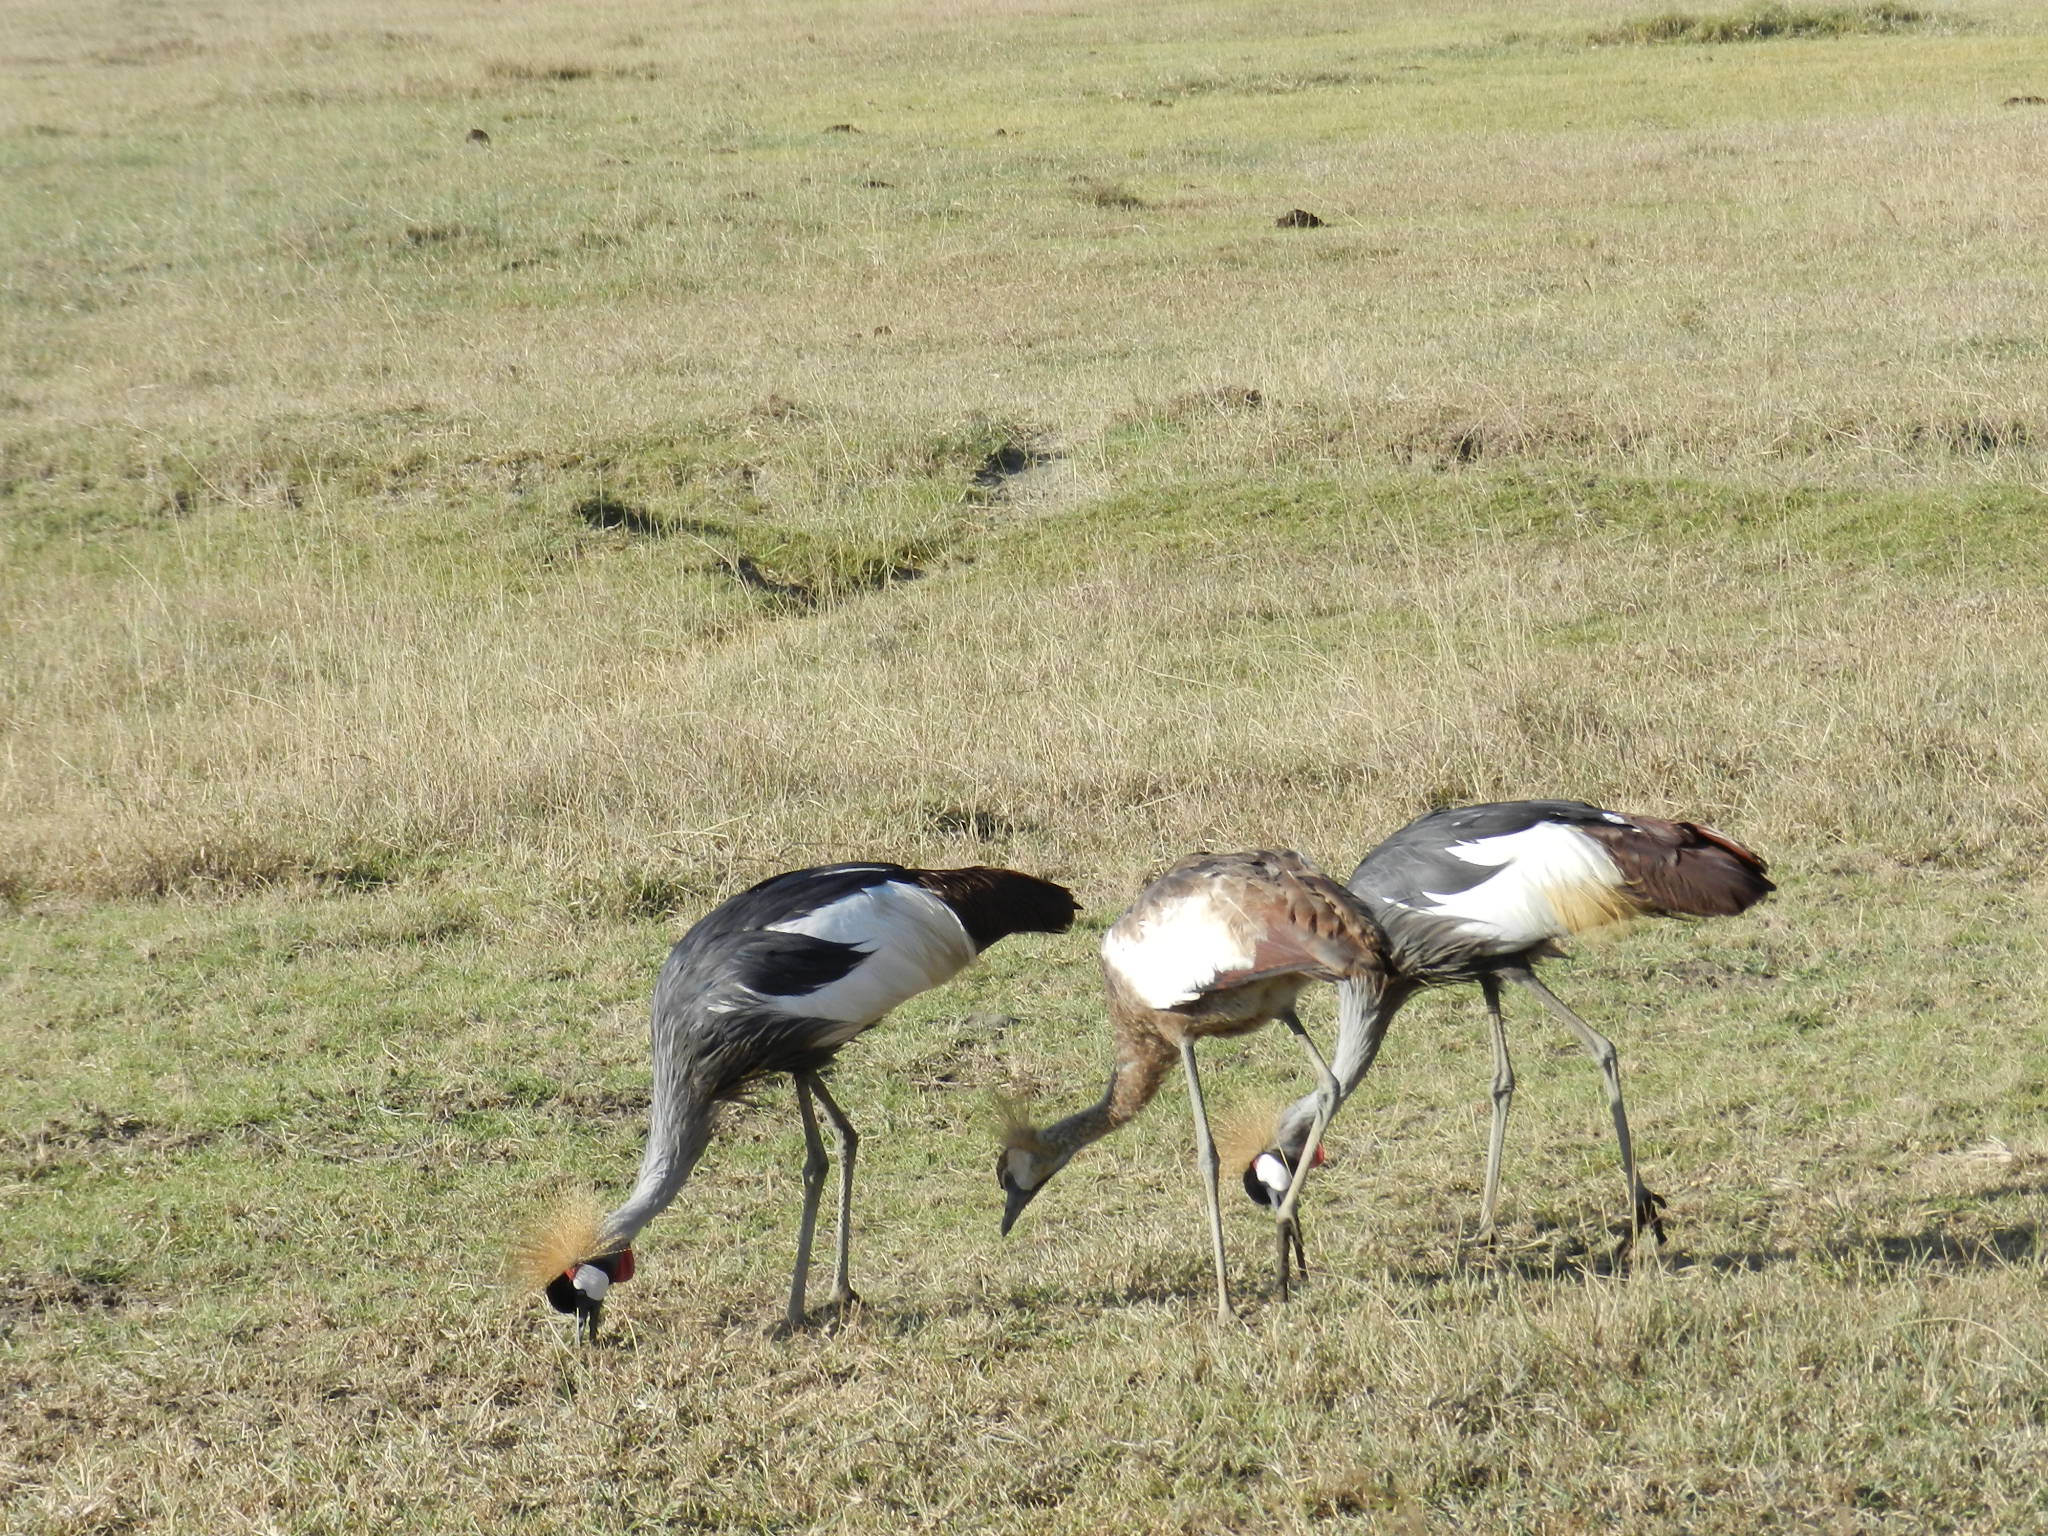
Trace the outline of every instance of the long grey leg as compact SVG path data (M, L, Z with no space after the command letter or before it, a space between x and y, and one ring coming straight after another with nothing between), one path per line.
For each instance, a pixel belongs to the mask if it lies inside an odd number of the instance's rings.
M849 1282L849 1265L853 1175L859 1140L858 1134L820 1079L812 1078L810 1086L836 1133L839 1168L838 1229L833 1301L842 1308L859 1301Z
M1289 1296L1290 1251L1299 1260L1302 1274L1307 1273L1295 1212L1308 1169L1313 1163L1322 1136L1340 1103L1339 1083L1291 1007L1278 1016L1299 1041L1318 1080L1316 1112L1301 1154L1296 1160L1287 1191L1279 1205L1276 1217L1278 1288L1282 1301Z
M1489 1245L1494 1241L1497 1194L1505 1131L1516 1081L1507 1044L1499 983L1493 976L1481 976L1479 982L1490 1016L1494 1053L1494 1076L1492 1090L1492 1112L1482 1204L1482 1218L1476 1240Z
M1218 1188L1218 1157L1211 1135L1202 1094L1192 1037L1182 1036L1180 1050L1187 1079L1194 1123L1198 1164L1203 1179L1215 1272L1218 1321L1226 1324L1234 1319L1229 1296L1223 1230Z
M1618 1071L1618 1055L1611 1041L1587 1024L1526 969L1501 972L1538 996L1570 1029L1603 1072L1630 1201L1629 1230L1620 1250L1626 1253L1646 1226L1661 1245L1665 1239L1660 1209L1664 1200L1646 1189L1637 1175Z
M827 1159L812 1103L812 1091L819 1086L810 1074L798 1074L793 1078L807 1146L807 1155L803 1170L804 1196L786 1324L792 1330L803 1327L806 1285L815 1225L827 1167Z

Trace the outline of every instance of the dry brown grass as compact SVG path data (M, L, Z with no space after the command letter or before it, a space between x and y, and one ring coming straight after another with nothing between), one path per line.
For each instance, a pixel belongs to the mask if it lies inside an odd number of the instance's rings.
M1038 416L1060 439L1085 442L1130 408L1243 380L1281 407L1219 428L1193 450L1211 464L1424 461L1465 439L1486 453L1678 470L2033 475L2047 431L2034 338L2048 328L2030 212L2048 198L2031 121L1999 104L2030 81L2023 7L1973 6L1967 32L1754 44L1724 62L1716 49L1580 50L1570 25L1629 15L1627 6L1435 8L1340 20L1212 6L1105 16L1078 53L1056 11L1012 6L969 26L911 5L853 22L759 7L668 28L624 5L580 5L482 32L300 1L233 35L201 17L177 22L179 49L144 67L93 66L75 54L127 24L112 8L39 13L48 62L17 69L5 120L19 174L47 190L13 220L9 440L71 468L87 443L152 444L225 487L244 479L250 427L406 457L448 484L477 449L570 453L780 392L812 412L811 452L860 456L878 437L940 433L966 414ZM1281 234L1274 212L1305 200L1333 227ZM861 135L820 134L858 103ZM484 118L496 133L488 155L465 142ZM1053 50L1061 70L1015 68Z
M1151 529L1144 503L989 527L971 540L975 564L788 612L688 541L632 541L556 520L433 548L410 538L341 570L312 542L296 557L242 544L226 519L137 543L120 574L55 557L15 621L9 710L24 724L0 780L14 809L1 863L25 884L111 895L312 877L356 881L479 858L564 890L665 870L700 889L860 847L943 861L989 847L1095 882L1103 900L1179 849L1281 839L1338 859L1427 804L1556 789L1718 818L1768 841L1875 848L1897 857L2022 863L2043 815L2048 755L2036 638L2048 624L2018 515L1942 501L1931 516L1984 519L1977 561L1930 552L1901 580L1870 564L1916 538L1853 527L1822 548L1829 501L1747 502L1761 526L1712 544L1657 526L1651 504L1570 486L1476 481L1383 488L1323 481L1191 491Z

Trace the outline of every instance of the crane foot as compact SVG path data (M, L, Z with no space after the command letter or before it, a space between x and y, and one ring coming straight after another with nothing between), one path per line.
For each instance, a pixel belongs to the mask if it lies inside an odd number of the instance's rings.
M1643 1231L1649 1232L1660 1250L1668 1241L1662 1212L1668 1206L1665 1198L1645 1188L1639 1188L1630 1227L1622 1236L1614 1253L1617 1263L1631 1256L1635 1249L1636 1240Z
M1646 1189L1641 1189L1638 1194L1634 1216L1636 1231L1649 1230L1659 1247L1663 1246L1667 1239L1662 1213L1668 1204L1665 1198Z

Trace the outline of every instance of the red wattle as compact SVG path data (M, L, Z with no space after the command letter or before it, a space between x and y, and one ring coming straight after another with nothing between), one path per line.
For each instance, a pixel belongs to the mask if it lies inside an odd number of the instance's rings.
M1319 1142L1310 1163L1311 1168L1320 1167L1326 1163L1326 1152Z

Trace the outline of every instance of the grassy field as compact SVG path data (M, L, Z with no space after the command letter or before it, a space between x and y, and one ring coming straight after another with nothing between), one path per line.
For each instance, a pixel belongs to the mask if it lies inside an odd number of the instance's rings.
M2020 0L1693 9L1620 2L652 6L632 0L432 8L306 0L209 13L135 0L15 0L0 30L0 1528L9 1532L1266 1531L2019 1531L2048 1529L2048 872L2048 246L2048 22ZM1097 1094L1108 1051L1092 948L1146 873L1193 847L1296 846L1334 871L1430 804L1558 793L1717 822L1770 856L1781 893L1742 920L1647 926L1554 968L1553 984L1620 1044L1644 1177L1672 1200L1673 1244L1629 1273L1606 1262L1621 1189L1597 1075L1565 1037L1510 1001L1519 1072L1497 1250L1473 1251L1491 1058L1476 994L1418 1000L1338 1126L1305 1210L1315 1274L1287 1305L1270 1296L1268 1220L1240 1199L1228 1213L1244 1323L1215 1327L1183 1091L1077 1161L1000 1241L993 1091L1069 1107ZM803 1152L786 1091L735 1113L590 1349L492 1274L518 1217L563 1187L622 1193L646 1123L645 999L667 945L717 899L778 868L858 856L1013 864L1072 884L1086 905L1073 935L1013 940L849 1050L834 1089L864 1133L853 1277L867 1304L839 1328L779 1337ZM1277 1031L1206 1052L1205 1086L1249 1116L1306 1085Z

